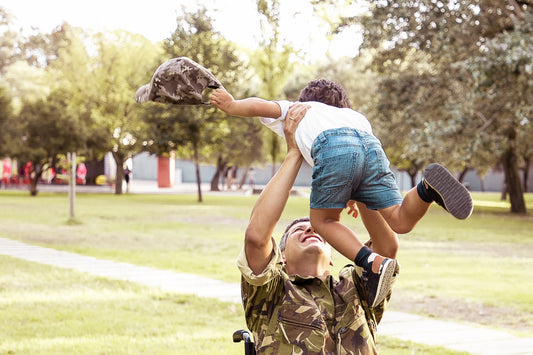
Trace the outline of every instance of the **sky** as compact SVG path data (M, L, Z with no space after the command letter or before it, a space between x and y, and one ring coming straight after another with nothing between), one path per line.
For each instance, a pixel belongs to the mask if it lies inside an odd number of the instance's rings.
M155 42L169 37L176 27L176 19L181 10L181 5L188 4L187 9L192 9L190 4L195 2L190 0L93 0L89 1L69 0L2 0L1 4L15 19L14 24L28 32L34 27L46 33L66 21L71 25L89 30L102 31L121 29L134 33L138 33ZM296 16L282 17L282 33L294 45L320 59L329 47L334 56L355 56L361 36L357 31L349 31L330 45L324 35L325 28L312 20L310 7L301 5L303 0L281 1L288 13L300 12ZM256 47L260 30L255 0L200 0L209 9L215 10L211 15L217 29L228 39L250 48Z

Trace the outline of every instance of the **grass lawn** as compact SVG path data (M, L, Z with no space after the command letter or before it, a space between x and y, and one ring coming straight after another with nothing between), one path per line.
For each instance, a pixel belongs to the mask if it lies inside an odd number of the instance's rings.
M164 293L130 283L89 276L85 274L24 261L13 258L0 256L0 267L4 270L15 270L10 273L0 273L0 333L2 337L0 344L0 354L37 354L41 355L76 354L84 355L91 354L186 354L190 355L243 354L243 343L236 344L231 341L233 330L245 328L243 311L240 305L180 295ZM379 346L382 354L398 355L419 354L461 354L440 348L433 348L385 337L379 339Z
M139 353L176 354L242 354L242 344L231 343L232 330L245 327L241 307L210 300L207 311L205 302L185 296L161 294L140 286L97 278L0 256L1 270L17 270L0 274L0 335L0 353L54 353L51 349L60 349L59 353L135 354ZM141 195L77 194L76 220L68 220L69 201L65 194L40 193L37 197L30 197L27 191L0 191L0 236L35 244L97 257L182 272L194 273L231 282L239 282L235 259L242 245L243 233L256 196L204 196L204 203L197 203L195 195ZM392 309L421 313L439 318L473 322L490 327L514 331L522 335L533 335L533 215L521 216L511 215L505 202L499 201L499 194L474 194L476 207L473 216L465 221L457 221L435 206L411 233L401 236L399 259L402 265L402 272L393 297ZM378 336L378 347L382 354L443 354L442 350L428 348ZM275 235L280 235L286 221L308 214L308 199L300 197L291 197ZM343 220L363 239L368 238L361 222L346 216ZM334 258L336 270L349 261L337 254ZM526 194L529 209L533 209L533 194Z

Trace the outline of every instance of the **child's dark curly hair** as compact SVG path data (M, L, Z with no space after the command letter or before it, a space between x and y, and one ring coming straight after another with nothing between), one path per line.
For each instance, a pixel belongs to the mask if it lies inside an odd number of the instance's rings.
M340 84L324 79L317 79L312 81L301 91L299 99L300 102L313 101L321 102L328 105L343 108L349 108L351 107L349 99L345 90Z

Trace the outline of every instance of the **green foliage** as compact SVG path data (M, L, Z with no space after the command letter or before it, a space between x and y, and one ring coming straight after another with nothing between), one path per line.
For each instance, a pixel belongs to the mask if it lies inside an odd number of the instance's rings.
M136 90L147 81L147 75L161 58L161 48L139 35L134 35L121 31L116 31L112 33L99 33L93 39L98 55L94 57L92 87L90 91L92 100L91 113L95 123L91 128L96 135L104 139L99 146L104 151L111 151L117 167L116 174L116 181L121 182L123 178L123 165L126 160L144 149L144 142L146 141L147 129L143 116L143 110L134 100ZM122 194L122 183L115 184L117 194Z
M87 129L80 117L76 116L68 109L70 105L69 93L60 89L53 92L45 98L32 102L24 102L17 121L13 120L8 123L12 132L11 143L8 150L9 156L16 159L23 164L31 162L35 173L32 177L31 194L37 194L36 184L42 173L55 165L60 154L84 150L87 134Z
M476 167L481 175L500 161L504 164L508 185L510 189L513 211L523 213L524 207L518 170L518 147L524 144L515 140L520 129L517 121L526 126L531 110L531 90L527 73L531 65L532 51L528 26L531 22L531 4L523 2L505 5L501 1L489 0L478 1L464 0L447 3L439 1L421 0L408 2L402 1L371 2L368 15L360 17L365 33L364 48L376 50L373 69L382 74L377 99L377 107L373 121L382 117L386 123L377 125L377 130L395 164L413 174L430 161L438 161L459 172ZM473 71L473 64L464 65L473 61L487 64Z
M14 31L12 27L12 16L7 11L4 7L0 6L0 78L2 78L4 74L6 67L18 59L20 55L19 46L20 34Z
M256 75L260 81L258 93L261 97L268 100L276 100L283 99L281 96L289 75L293 69L293 65L290 59L294 52L293 48L289 44L284 42L280 32L280 0L257 0L256 2L261 24L262 34L260 41L260 49L254 52L251 58L251 64L255 69ZM266 143L265 146L270 156L273 168L273 172L283 146L280 137L270 131L264 131L263 138Z
M4 87L0 86L0 150L0 156L7 155L9 150L10 145L10 131L11 129L10 124L12 116L11 98L7 95L7 91Z
M147 150L161 155L175 150L178 156L194 160L196 164L207 162L217 164L217 172L213 179L212 189L218 189L218 176L229 163L248 166L262 157L261 150L262 146L260 124L256 120L231 117L209 106L203 107L189 107L151 104L146 106L146 119L150 127L150 137L147 141ZM185 11L177 20L177 28L171 37L164 41L165 50L169 57L188 57L211 71L230 93L238 97L244 95L249 87L247 70L239 52L234 44L224 39L213 27L213 20L208 16L206 8L201 8L193 13ZM204 93L204 102L208 101L211 90L207 89Z

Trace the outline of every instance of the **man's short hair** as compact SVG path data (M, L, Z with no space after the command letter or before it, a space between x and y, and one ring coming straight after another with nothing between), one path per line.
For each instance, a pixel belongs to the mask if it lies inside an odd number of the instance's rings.
M309 222L311 218L307 217L303 217L294 220L288 225L285 231L280 240L280 242L279 247L282 252L285 250L286 242L287 238L289 234L289 231L295 224L303 222Z
M343 108L351 108L350 102L347 94L344 88L339 83L324 79L317 79L308 83L308 84L301 92L298 101L302 102L313 101L321 102L328 105Z

